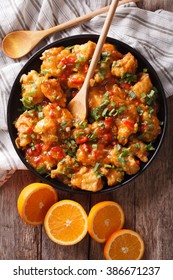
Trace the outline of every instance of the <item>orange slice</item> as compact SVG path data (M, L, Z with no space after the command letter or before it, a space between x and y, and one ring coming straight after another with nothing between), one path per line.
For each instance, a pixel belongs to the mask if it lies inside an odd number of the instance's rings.
M117 203L113 201L104 201L96 204L92 207L88 216L88 231L91 237L96 241L100 243L101 243L105 242L112 233L122 228L124 224L124 213L120 205Z
M49 238L54 242L61 245L72 245L77 243L83 239L87 233L88 222L87 219L87 215L83 207L78 203L72 200L61 200L53 205L48 211L45 218L44 224L46 232Z
M47 212L50 207L58 200L58 196L56 190L51 186L47 184L41 183L32 183L25 187L21 192L18 198L17 205L18 210L19 214L24 221L26 223L34 226L39 225L44 223L44 219Z
M144 243L142 237L136 232L132 230L126 229L122 229L112 234L107 241L104 248L104 255L107 260L137 260L141 259L144 253Z

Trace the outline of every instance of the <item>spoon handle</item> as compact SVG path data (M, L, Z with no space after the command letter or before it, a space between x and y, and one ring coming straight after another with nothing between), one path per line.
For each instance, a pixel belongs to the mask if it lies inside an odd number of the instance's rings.
M109 9L108 14L107 16L101 32L101 34L97 43L96 48L93 55L88 71L84 82L83 87L84 87L88 88L90 81L93 75L98 61L102 50L103 45L105 41L108 31L114 15L116 9L118 5L119 0L112 0L112 2Z
M100 9L94 11L85 15L78 17L67 22L61 24L57 26L52 27L46 30L44 30L40 31L44 34L45 33L44 37L45 36L56 32L58 32L65 29L75 26L78 24L82 23L91 19L100 14L102 14L108 12L110 6L107 6ZM141 0L121 0L123 1L119 1L118 6L131 2L138 2Z

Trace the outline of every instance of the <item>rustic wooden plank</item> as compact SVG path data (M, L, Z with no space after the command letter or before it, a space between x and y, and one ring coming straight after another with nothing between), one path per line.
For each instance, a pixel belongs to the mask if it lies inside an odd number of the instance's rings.
M169 120L167 133L163 144L156 158L148 169L139 179L135 187L135 196L136 230L140 232L144 238L146 246L146 252L144 258L147 259L173 259L173 245L172 241L173 231L173 210L172 206L173 196L173 174L172 169L173 147L173 124L171 120L173 119L173 98L169 98L168 105L169 111L168 120Z
M172 1L168 0L143 0L138 3L137 4L138 7L148 10L154 11L159 9L163 9L169 11L173 11L173 8Z
M8 260L9 259L40 259L41 255L41 243L40 245L41 227L34 227L26 225L21 219L18 214L16 205L18 196L21 190L28 184L37 180L38 179L28 171L16 171L10 179L0 189L0 243L0 258Z

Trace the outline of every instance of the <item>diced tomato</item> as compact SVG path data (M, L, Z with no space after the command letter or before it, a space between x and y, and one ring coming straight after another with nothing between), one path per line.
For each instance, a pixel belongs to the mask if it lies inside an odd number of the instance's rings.
M134 122L128 119L126 119L123 121L125 125L131 129L134 129Z
M138 160L136 160L136 164L139 165L140 165L140 161Z
M76 139L77 144L82 144L88 141L88 137L84 136L80 136L82 137Z
M131 86L130 84L123 82L125 83L121 83L121 87L127 90L130 90Z

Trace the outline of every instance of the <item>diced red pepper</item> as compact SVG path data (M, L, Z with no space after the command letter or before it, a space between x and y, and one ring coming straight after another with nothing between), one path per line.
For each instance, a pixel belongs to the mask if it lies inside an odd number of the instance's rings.
M127 90L130 90L131 86L130 84L123 82L125 83L121 83L121 87Z
M109 117L107 118L106 118L104 122L105 122L105 129L107 129L111 128L112 124L112 123L114 119L113 117Z
M82 144L88 141L88 137L86 136L81 136L81 137L76 139L77 144Z
M55 114L53 109L51 108L49 112L50 119L51 118L55 118Z
M27 151L27 154L30 156L34 156L38 157L40 154L42 150L42 148L40 144L38 144L34 145L31 149L30 147Z
M126 126L131 129L134 129L134 122L128 119L126 119L123 121Z
M61 81L64 82L67 80L67 75L66 74L62 74L61 77Z
M60 147L52 147L50 151L51 155L53 153L54 155L55 153L55 155L58 159L62 159L65 155L65 154L62 148Z
M111 141L112 139L112 134L110 133L105 134L103 135L103 139L106 141Z
M94 150L93 153L94 157L97 158L101 155L101 152L97 150Z
M30 127L29 126L26 132L29 134L31 134L33 131L34 130Z
M41 161L41 156L36 157L34 159L34 163L37 164Z
M84 77L76 77L74 76L69 78L70 82L71 83L75 85L81 85L84 81Z
M64 64L74 64L75 62L75 58L71 56L67 56L69 57L65 57L61 59L61 62Z

